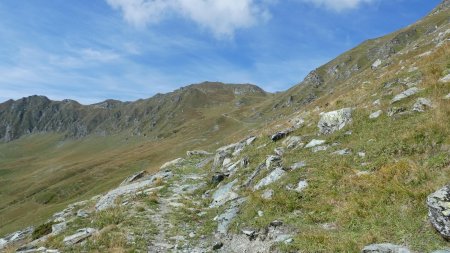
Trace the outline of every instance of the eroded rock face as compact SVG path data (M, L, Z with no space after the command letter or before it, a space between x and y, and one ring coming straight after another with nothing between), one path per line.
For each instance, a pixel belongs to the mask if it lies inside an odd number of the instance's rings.
M322 114L320 120L318 124L319 132L322 134L330 134L336 131L340 130L345 127L345 125L351 121L352 119L352 109L350 108L345 108L343 109L342 109L325 113Z
M430 221L435 228L445 239L450 240L450 185L448 185L428 196L427 203L429 210L428 216Z
M401 246L388 243L383 243L385 244L373 244L365 247L362 251L362 253L411 253L411 251L410 250L406 248Z

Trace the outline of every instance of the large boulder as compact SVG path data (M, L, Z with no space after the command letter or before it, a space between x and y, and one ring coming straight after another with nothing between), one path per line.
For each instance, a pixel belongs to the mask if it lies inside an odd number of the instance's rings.
M322 134L330 134L336 131L340 130L345 127L345 125L351 121L352 119L352 109L350 108L346 108L342 109L321 114L321 117L318 124L319 132Z
M450 240L450 185L448 185L430 195L429 195L427 199L427 203L429 210L428 216L431 223L435 228L445 239Z
M383 243L385 244L374 244L366 246L362 251L362 253L411 253L411 251L410 250L406 248L401 246L388 243Z

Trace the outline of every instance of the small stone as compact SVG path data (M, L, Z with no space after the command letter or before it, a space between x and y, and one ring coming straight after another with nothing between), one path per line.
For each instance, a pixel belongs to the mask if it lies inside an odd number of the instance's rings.
M305 180L301 180L298 184L296 189L294 189L296 190L294 191L301 192L308 187L308 182Z
M371 113L369 116L370 119L375 119L379 117L380 117L383 112L382 110L378 110L378 111Z
M288 148L289 149L293 149L303 144L301 143L302 139L300 136L290 136L285 139L282 144Z
M323 144L327 141L323 140L318 140L314 139L310 141L305 147L306 148L310 148L318 146Z
M341 149L343 150L339 150L332 153L332 154L337 155L348 155L352 153L350 149Z
M264 216L264 212L260 210L257 212L259 217L260 217Z
M274 141L275 142L280 140L284 138L290 134L291 130L283 130L285 131L281 131L274 134L270 137L272 141Z
M283 223L281 220L275 220L271 222L270 221L270 226L274 227L278 227L284 224Z
M378 59L372 64L371 68L374 69L378 68L382 63L383 62L379 59Z
M213 249L214 250L218 250L222 248L223 247L223 243L221 242L216 242L213 246L212 250Z
M416 112L424 112L426 108L428 108L432 107L432 103L430 99L424 98L418 98L414 105L413 106L412 110Z
M296 170L302 168L306 166L306 162L305 161L301 161L296 163L295 163L292 165L291 165L290 169L292 170Z
M378 106L381 105L381 101L382 100L378 99L376 100L372 103L374 106Z
M450 100L450 93L448 94L444 97L444 99L449 100Z
M197 156L208 156L213 154L203 150L194 150L192 151L187 151L186 154L188 157Z
M89 213L86 211L82 209L80 209L79 211L78 209L77 215L78 217L85 218L89 217Z
M252 238L253 237L255 236L256 232L255 230L251 229L243 229L241 230L243 234L247 236Z
M388 110L388 116L391 117L398 114L404 114L406 112L406 108L404 107L393 107Z
M216 173L216 174L212 176L212 183L214 184L218 184L224 180L225 179L225 175L222 173Z
M281 161L281 157L277 155L271 155L267 157L266 162L266 168L270 168L272 165L273 164L279 165L279 161Z
M272 189L268 189L264 191L261 196L263 199L268 200L272 199L273 195L274 195L274 191Z
M364 158L366 155L366 153L364 152L358 152L358 156L361 158Z
M321 145L323 146L318 146L314 147L311 149L314 153L322 151L326 151L329 147L328 145Z
M279 156L281 157L281 155L282 157L285 151L284 148L280 147L278 147L274 149L274 153Z

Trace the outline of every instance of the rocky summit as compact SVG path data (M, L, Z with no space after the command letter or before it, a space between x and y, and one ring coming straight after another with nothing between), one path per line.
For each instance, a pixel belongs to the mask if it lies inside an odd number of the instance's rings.
M0 252L9 252L302 252L427 253L450 252L450 2L446 0L422 20L391 34L365 42L313 71L301 82L285 92L271 94L254 85L207 82L188 86L172 92L133 102L109 100L93 105L83 105L71 100L53 101L40 95L0 103Z

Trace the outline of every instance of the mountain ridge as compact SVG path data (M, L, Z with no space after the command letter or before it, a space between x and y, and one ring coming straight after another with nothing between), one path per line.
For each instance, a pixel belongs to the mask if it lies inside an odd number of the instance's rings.
M236 99L249 97L264 97L269 94L255 85L247 84L227 84L216 82L204 82L197 84L193 84L165 94L159 94L147 99L142 99L132 102L124 102L110 99L90 105L83 105L73 100L52 101L44 96L32 96L16 100L8 100L0 105L0 140L7 142L27 134L47 132L66 132L68 137L80 138L92 133L109 134L127 130L139 134L144 131L149 132L163 121L171 121L163 116L170 118L184 110L193 110L207 106L213 107L223 103L229 103ZM150 122L136 122L151 117ZM161 112L163 105L170 108ZM179 111L180 103L184 104ZM151 127L145 126L150 123Z

